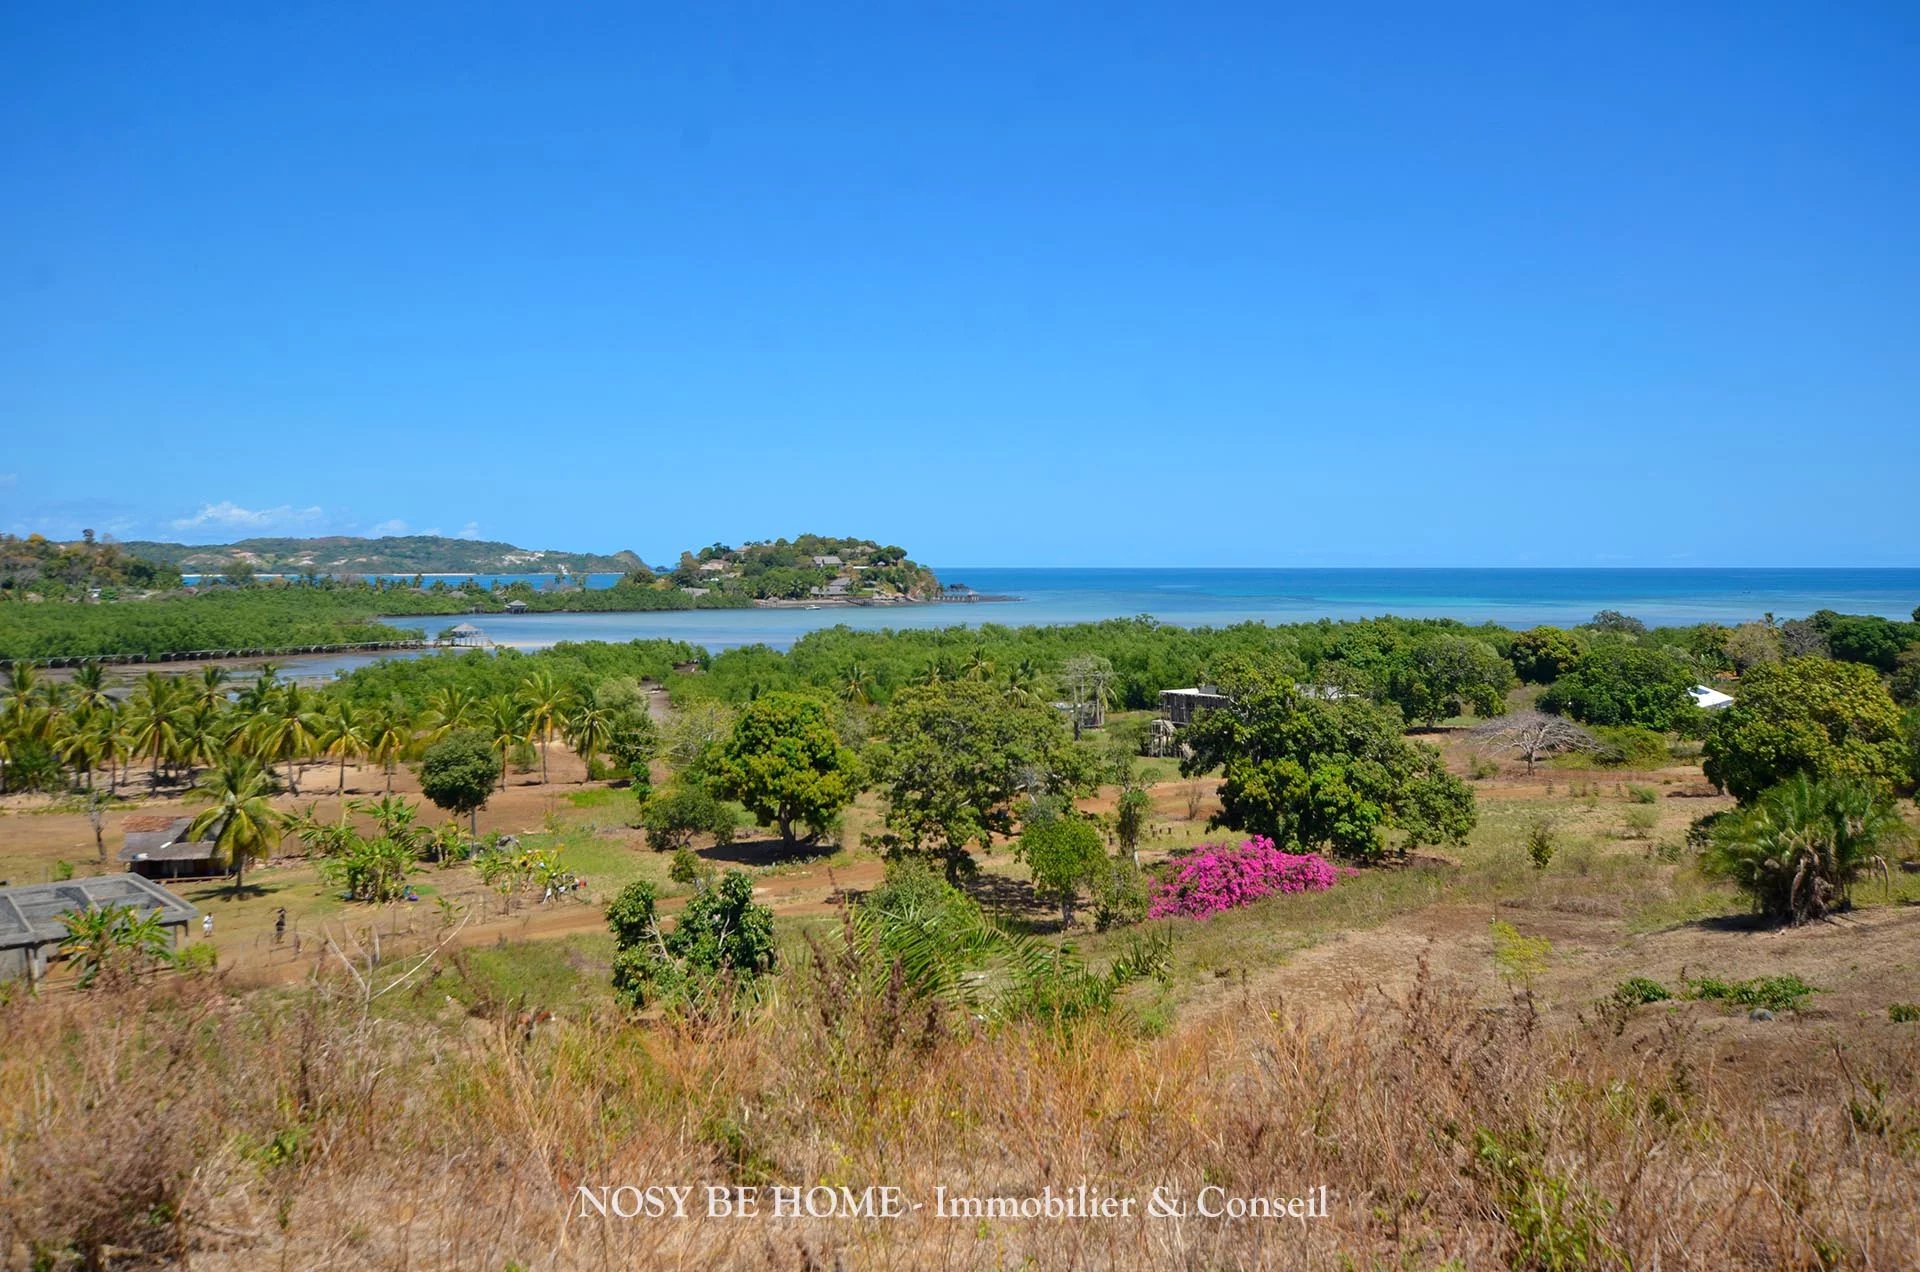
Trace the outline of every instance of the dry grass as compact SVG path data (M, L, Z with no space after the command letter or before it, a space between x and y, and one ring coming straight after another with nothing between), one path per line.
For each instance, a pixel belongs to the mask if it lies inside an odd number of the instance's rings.
M80 1253L119 1267L190 1261L195 1268L1068 1267L1324 1267L1344 1254L1357 1266L1909 1267L1919 1263L1920 1034L1882 1033L1837 1055L1809 1034L1770 1090L1715 1066L1689 1015L1652 1009L1549 1029L1524 995L1492 1011L1422 972L1399 1000L1370 995L1311 1025L1260 997L1242 997L1153 1040L1110 1023L978 1031L830 958L793 971L747 1024L702 1032L628 1023L591 1004L552 1024L530 1025L513 1002L470 1016L432 979L366 1009L342 984L231 997L216 980L161 980L114 997L56 996L6 1007L0 1073L0 1266L63 1265ZM936 1189L1019 1196L1085 1182L1110 1193L1192 1196L1209 1183L1236 1193L1293 1195L1325 1183L1333 1215L1317 1223L1168 1219L976 1222L934 1218L931 1207L898 1220L580 1220L577 1184L893 1184L928 1202Z

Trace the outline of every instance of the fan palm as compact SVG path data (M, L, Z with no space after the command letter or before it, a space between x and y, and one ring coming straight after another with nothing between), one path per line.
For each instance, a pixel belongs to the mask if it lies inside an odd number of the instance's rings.
M287 819L272 807L270 799L274 789L271 775L256 759L231 752L186 795L188 803L208 805L195 817L186 834L189 840L205 839L211 833L214 859L232 867L236 896L243 884L244 868L249 861L265 859L280 840Z
M1762 913L1796 924L1851 907L1851 884L1869 870L1887 871L1887 852L1911 833L1882 792L1859 782L1817 780L1801 774L1766 791L1753 806L1721 819L1701 864L1705 872L1732 880L1749 893Z

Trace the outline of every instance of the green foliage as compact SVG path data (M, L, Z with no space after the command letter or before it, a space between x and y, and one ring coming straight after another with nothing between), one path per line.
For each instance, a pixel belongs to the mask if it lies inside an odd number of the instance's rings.
M1873 784L1884 788L1910 779L1912 764L1899 711L1871 667L1811 658L1798 658L1754 668L1742 681L1737 701L1719 712L1704 749L1706 777L1744 803L1755 801L1763 791L1795 775Z
M1872 615L1842 615L1830 610L1821 610L1810 616L1809 620L1826 638L1830 654L1834 659L1865 664L1883 673L1892 673L1896 668L1899 656L1920 637L1920 623L1901 623Z
M1410 720L1422 720L1431 728L1442 718L1459 715L1469 706L1483 718L1504 713L1505 696L1515 679L1511 666L1490 644L1474 638L1441 633L1427 636L1395 652L1388 665L1384 695Z
M83 597L96 588L104 595L122 589L177 588L181 576L166 563L132 551L128 545L96 542L89 531L85 541L60 544L36 534L22 538L0 533L0 603L32 593L47 601Z
M684 886L704 886L714 877L715 871L689 847L683 846L675 850L668 871L669 880Z
M485 733L461 730L430 746L425 752L419 770L422 794L436 806L453 815L474 814L489 801L498 773L492 741Z
M1630 725L1598 726L1593 731L1601 746L1583 760L1584 764L1596 767L1646 771L1664 767L1672 762L1672 753L1665 735L1650 729Z
M193 820L185 834L190 840L211 839L214 846L213 859L228 866L233 872L236 892L243 882L245 866L251 861L264 860L278 843L288 819L269 802L276 789L270 776L256 760L244 753L230 752L185 796L188 803L207 806Z
M773 970L775 958L772 912L752 900L752 876L738 870L727 872L716 885L691 897L671 931L661 931L653 886L641 880L627 886L608 907L608 922L617 943L612 979L617 998L633 1010L659 1005L703 1012L721 1007L736 990L751 990L758 978Z
M1889 1005L1888 1010L1889 1021L1893 1023L1920 1023L1920 1003L1908 1002L1897 1002Z
M1686 981L1689 997L1696 1000L1720 1001L1739 1008L1761 1008L1773 1011L1799 1010L1811 995L1819 991L1796 975L1786 974L1729 982L1711 976Z
M1634 977L1621 982L1612 993L1611 1002L1624 1007L1631 1007L1671 1000L1674 996L1670 990L1658 982L1645 977Z
M1584 641L1577 633L1551 627L1540 626L1516 634L1508 647L1508 657L1519 679L1524 683L1537 684L1551 683L1572 668L1584 651Z
M1529 829L1527 839L1527 853L1530 861L1536 870L1544 871L1551 862L1557 851L1557 838L1552 824L1545 820L1538 820Z
M1116 927L1130 926L1141 922L1146 918L1150 899L1146 877L1126 854L1104 858L1100 868L1094 872L1091 886L1095 930L1103 932Z
M1081 890L1092 885L1105 867L1107 856L1101 834L1092 821L1069 812L1036 820L1030 818L1015 844L1016 855L1027 864L1040 897L1053 900L1060 905L1063 925L1072 925L1074 904Z
M1070 794L1086 789L1092 777L1087 758L1073 747L1065 726L1050 708L1012 700L989 683L956 680L903 691L876 723L868 757L869 768L886 805L883 845L890 854L921 854L943 862L950 880L972 869L971 846L987 847L995 834L1012 834L1016 797Z
M805 825L811 838L831 823L859 792L860 768L857 755L842 743L831 708L820 699L795 693L777 692L762 696L743 708L713 762L712 779L718 792L741 803L762 824L776 827L788 848L798 842L796 827Z
M1546 970L1552 951L1552 944L1547 938L1527 937L1511 924L1501 920L1493 920L1490 926L1495 965L1504 977L1521 984L1529 984Z
M1471 789L1446 770L1436 749L1403 739L1394 713L1354 699L1325 700L1300 694L1286 670L1271 662L1235 661L1219 678L1233 702L1229 709L1202 712L1185 733L1193 754L1181 766L1188 775L1224 768L1218 824L1269 837L1285 849L1328 849L1352 860L1375 861L1421 844L1462 843L1477 819ZM1398 844L1390 844L1388 831L1402 832Z
M1631 785L1627 788L1629 797L1635 804L1648 805L1654 805L1659 802L1660 794L1656 788L1643 785Z
M1632 725L1662 733L1690 728L1699 710L1688 691L1697 679L1694 669L1675 655L1658 647L1610 640L1594 646L1553 684L1541 701L1542 708L1596 726Z
M1715 821L1701 865L1706 874L1731 880L1749 894L1759 912L1796 924L1851 907L1851 887L1860 875L1874 868L1886 872L1888 852L1909 838L1908 829L1886 797L1873 785L1856 781L1817 781L1800 773L1764 793L1753 805Z
M1525 1130L1505 1138L1486 1128L1476 1128L1472 1169L1494 1186L1512 1238L1511 1267L1557 1272L1613 1265L1616 1253L1603 1234L1611 1213L1611 1205L1566 1175L1552 1170L1534 1146L1534 1134Z
M124 984L143 972L170 961L170 938L157 909L141 916L132 906L90 906L84 910L68 911L60 916L66 931L60 942L61 953L70 959L77 972L76 985L82 989Z
M697 782L677 781L671 785L643 794L640 818L650 848L657 852L670 852L689 846L693 837L702 834L711 835L717 845L731 844L736 828L734 810Z

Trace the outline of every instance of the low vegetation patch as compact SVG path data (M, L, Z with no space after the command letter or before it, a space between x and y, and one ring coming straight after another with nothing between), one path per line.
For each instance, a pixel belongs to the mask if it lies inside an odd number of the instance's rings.
M1819 990L1796 975L1788 974L1728 982L1711 976L1687 980L1688 997L1697 1000L1718 1001L1740 1008L1760 1008L1773 1011L1799 1010L1808 998Z

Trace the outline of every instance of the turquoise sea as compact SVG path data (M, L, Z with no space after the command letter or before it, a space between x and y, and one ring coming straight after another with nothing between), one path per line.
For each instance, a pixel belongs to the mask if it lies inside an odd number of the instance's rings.
M1014 626L1076 623L1148 615L1160 621L1188 626L1362 618L1387 614L1495 622L1514 627L1579 624L1601 609L1621 610L1654 626L1803 616L1821 608L1906 619L1920 603L1920 569L1052 569L936 567L941 580L1020 600L889 608L753 609L641 613L496 615L474 619L496 643L530 650L562 641L680 639L715 651L758 642L784 650L809 631L841 624L860 629L916 629L992 623ZM291 669L302 675L326 675L371 661L370 655L307 659ZM452 620L431 616L390 621L434 633ZM527 576L537 587L551 576Z

